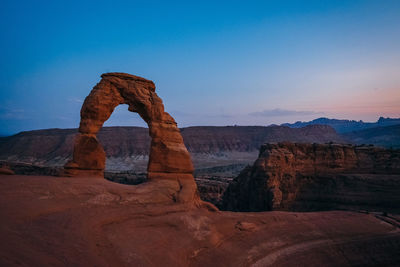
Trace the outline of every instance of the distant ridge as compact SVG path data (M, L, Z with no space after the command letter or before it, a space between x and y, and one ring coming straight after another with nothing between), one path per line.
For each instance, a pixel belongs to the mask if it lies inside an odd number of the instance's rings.
M400 149L400 124L395 125L381 127L377 127L350 132L342 134L342 136L353 143L358 144L372 144L383 147L396 149Z
M234 164L245 164L252 163L257 157L261 145L267 142L280 142L285 141L309 143L345 142L342 136L338 135L332 127L325 125L311 125L306 127L295 129L283 126L216 126L212 127L206 126L189 127L180 129L186 146L191 154L196 168L206 168ZM30 163L45 166L62 166L72 156L72 150L77 129L48 129L22 132L12 136L0 138L0 160ZM146 169L150 144L150 139L147 128L137 127L103 127L97 136L104 147L107 157L107 170L115 170Z
M196 169L219 167L234 164L250 164L257 158L260 146L265 143L281 142L286 141L302 143L324 143L328 142L362 144L372 144L389 148L400 148L400 119L381 118L375 123L367 123L356 121L321 118L310 122L304 127L300 127L308 123L298 123L291 127L287 126L195 126L180 129L186 146L191 154ZM0 137L0 160L29 163L45 166L62 166L71 157L74 139L77 129L47 129L45 130L25 131L12 136ZM147 164L150 141L147 128L137 127L103 127L97 136L107 152L107 170L136 170L145 171ZM347 127L348 132L338 134L333 127ZM352 128L365 128L357 131L350 131L352 124L357 126ZM395 124L395 125L375 127L378 125ZM336 123L334 126L320 123Z
M339 133L345 133L362 130L377 127L381 127L395 125L400 124L400 118L387 118L381 117L375 122L364 122L361 120L358 121L354 120L347 120L331 119L323 117L307 122L303 122L299 121L291 124L289 123L285 123L281 126L287 126L293 128L299 128L304 127L310 125L314 125L318 124L323 125L328 125L332 127Z

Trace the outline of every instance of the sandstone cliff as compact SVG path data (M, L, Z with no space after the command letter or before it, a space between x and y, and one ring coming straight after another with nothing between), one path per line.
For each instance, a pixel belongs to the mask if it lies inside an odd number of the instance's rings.
M331 144L307 144L280 143L276 144L266 144L261 147L259 157L255 162L253 166L245 168L239 176L233 181L225 192L222 207L224 209L238 211L291 210L301 211L339 209L360 209L367 210L400 211L400 150L389 150L373 147Z

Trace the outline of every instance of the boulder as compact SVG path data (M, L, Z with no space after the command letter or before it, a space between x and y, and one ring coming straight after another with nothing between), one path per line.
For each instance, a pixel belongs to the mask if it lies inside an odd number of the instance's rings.
M0 174L7 175L13 175L15 174L14 171L9 168L5 166L1 166L3 167L0 167Z

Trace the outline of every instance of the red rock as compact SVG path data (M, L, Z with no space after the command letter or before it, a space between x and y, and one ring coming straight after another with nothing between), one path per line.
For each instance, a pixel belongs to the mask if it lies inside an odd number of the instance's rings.
M263 127L259 126L190 127L180 129L185 145L190 153L194 166L198 169L239 163L244 164L253 163L257 158L260 146L265 143L286 141L306 143L344 142L336 132L330 127L318 127L313 125L302 128L291 128L280 126ZM48 129L23 132L13 136L0 138L0 160L23 162L44 166L59 166L63 165L72 158L75 136L79 129ZM134 165L136 172L143 172L147 169L151 139L148 128L136 127L104 127L96 134L105 151L107 159L111 159L107 163L106 168L113 171L124 170L132 170Z
M109 118L115 107L121 104L128 104L130 111L138 113L145 120L149 127L149 133L151 137L150 159L148 165L148 172L175 173L193 173L193 166L190 156L185 146L181 135L176 123L172 117L164 111L164 107L162 101L155 92L155 86L153 82L137 76L121 73L107 73L102 75L102 79L93 89L85 100L81 110L81 119L79 131L82 134L78 136L75 145L72 162L78 165L77 169L90 170L103 170L105 163L105 155L101 145L97 142L96 135L105 121Z
M5 166L1 166L3 167L0 167L0 174L7 175L13 175L15 174L14 171L9 168Z
M390 150L381 148L331 144L309 144L280 143L276 144L266 144L261 147L259 157L251 167L245 168L239 176L232 181L223 197L223 209L242 211L287 210L301 211L341 209L356 209L399 212L400 194L400 150Z
M79 164L77 168L83 169L104 170L105 166L105 153L101 145L98 141L95 135L91 134L78 134L76 138L74 149L73 157L75 162Z
M161 187L168 191L174 201L194 203L202 203L198 197L196 185L193 176L193 166L190 155L185 146L182 137L175 121L164 109L162 101L155 92L155 86L153 82L133 75L121 73L107 73L102 75L102 80L97 84L86 98L81 109L81 118L79 132L74 145L73 159L65 165L65 174L71 176L92 176L103 177L106 155L96 136L103 124L111 115L115 107L121 104L127 104L130 111L138 113L148 125L151 143L148 167L148 179L155 181L169 180L169 183L162 183ZM154 182L147 187L156 187Z
M391 214L384 215L339 211L298 213L277 211L252 213L228 212L212 212L202 209L187 210L184 205L158 204L161 191L152 191L138 198L140 191L147 190L145 185L131 186L114 183L101 179L81 179L23 176L0 176L0 266L180 266L372 266L397 266L400 261L399 246L398 216ZM154 204L144 205L142 201L146 195ZM164 198L169 199L169 191L165 190Z

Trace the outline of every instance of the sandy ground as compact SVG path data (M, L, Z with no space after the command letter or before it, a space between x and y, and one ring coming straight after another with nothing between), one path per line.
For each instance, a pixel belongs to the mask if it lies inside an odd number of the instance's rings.
M141 191L140 187L113 183L102 179L90 178L71 178L28 176L4 176L0 177L0 266L352 266L356 265L369 266L400 266L400 232L397 218L352 212L339 211L302 213L284 212L240 213L226 212L213 212L182 204L141 202L137 196L138 192L147 194L149 198L160 192Z

